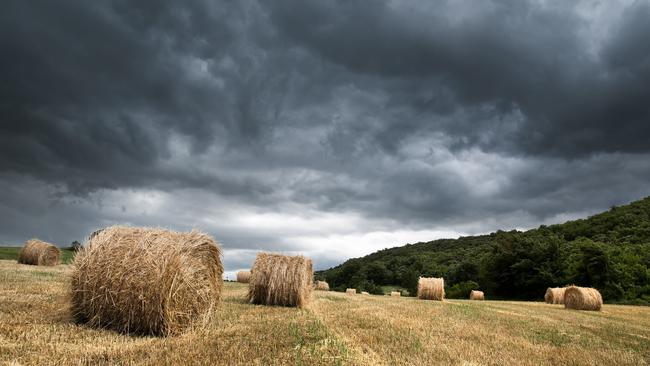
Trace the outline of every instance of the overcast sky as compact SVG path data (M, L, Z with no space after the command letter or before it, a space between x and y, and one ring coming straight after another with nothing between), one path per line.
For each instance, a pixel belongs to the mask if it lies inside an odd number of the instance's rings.
M581 217L650 195L650 1L458 1L248 1L159 1L7 0L0 8L0 244L18 244L35 236L63 246L111 224L158 226L179 230L200 229L213 235L222 244L227 271L250 267L257 250L309 254L319 270L380 249L412 242L516 228L524 229Z

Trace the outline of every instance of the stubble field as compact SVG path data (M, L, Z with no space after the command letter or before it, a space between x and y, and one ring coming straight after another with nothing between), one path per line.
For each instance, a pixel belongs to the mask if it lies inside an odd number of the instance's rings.
M650 307L605 305L602 312L567 311L560 305L526 302L448 300L441 302L381 296L348 295L331 292L315 292L311 304L305 309L249 305L244 300L246 285L227 282L218 314L208 328L191 330L180 336L163 338L122 335L109 330L98 330L75 324L70 316L67 299L69 266L63 265L48 268L20 265L8 260L0 260L0 363L21 365L44 364L219 364L375 365L413 364L418 365L529 365L552 364L575 365L641 365L650 363Z

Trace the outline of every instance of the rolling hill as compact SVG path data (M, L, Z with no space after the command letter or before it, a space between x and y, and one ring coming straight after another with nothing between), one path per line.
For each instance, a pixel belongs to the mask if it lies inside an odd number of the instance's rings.
M332 289L341 290L350 287L381 294L386 286L399 287L412 294L416 291L418 276L445 277L447 296L453 298L465 298L472 289L484 290L488 298L529 300L542 298L546 287L574 284L599 288L606 302L650 305L650 197L623 206L613 207L608 211L586 218L524 231L498 231L491 234L423 242L382 250L360 258L351 259L338 266L316 273L316 278L328 281Z

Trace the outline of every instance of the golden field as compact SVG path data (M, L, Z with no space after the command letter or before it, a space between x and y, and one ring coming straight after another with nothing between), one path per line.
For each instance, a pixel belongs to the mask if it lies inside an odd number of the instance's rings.
M309 307L302 309L248 305L244 299L246 284L226 283L218 314L209 327L190 331L176 337L162 338L123 335L107 330L98 330L75 324L70 317L67 299L69 266L37 267L19 264L4 259L0 263L0 364L28 365L67 364L202 364L233 365L237 364L356 365L388 365L403 364L426 365L529 365L552 364L575 365L641 365L650 363L650 307L604 305L602 313L565 310L562 305L550 305L539 302L521 302L448 300L441 302L383 296L369 296L317 291Z

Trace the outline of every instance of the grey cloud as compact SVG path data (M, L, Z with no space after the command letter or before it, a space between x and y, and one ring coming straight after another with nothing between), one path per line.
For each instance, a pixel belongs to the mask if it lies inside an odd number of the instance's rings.
M180 229L203 224L231 251L241 251L229 267L243 266L251 251L262 249L300 251L300 237L321 234L284 223L277 228L258 228L228 223L252 212L302 217L305 212L363 218L357 229L337 228L339 235L359 235L371 231L444 230L471 233L514 227L529 227L555 218L596 211L648 195L650 122L650 48L645 40L650 30L650 2L621 3L621 16L588 18L576 3L494 0L478 4L455 1L408 3L381 1L298 2L294 1L87 2L70 0L25 2L13 0L3 4L0 19L0 179L0 240L15 242L34 234L64 243L81 237L97 226L126 222L144 225L165 225ZM156 212L139 212L130 192L166 194L165 207ZM113 195L121 202L107 202L105 196ZM323 255L323 264L337 260Z
M181 6L172 2L166 4L117 2L109 3L82 3L73 1L35 3L11 2L3 5L1 44L5 55L0 65L3 69L0 110L2 114L2 170L29 173L37 177L67 182L75 192L85 184L87 189L148 184L134 174L159 178L156 165L171 155L166 142L173 133L190 136L194 153L204 152L220 134L235 139L250 132L240 129L239 116L232 109L231 86L238 87L240 75L227 69L222 79L217 64L228 58L236 45L233 26L221 21L234 7L226 8L210 2L195 2ZM73 177L81 171L92 178L78 184Z
M482 148L509 153L570 157L601 152L647 152L647 146L640 137L648 134L648 95L640 86L648 82L647 63L648 51L643 40L648 22L648 2L638 2L625 12L619 31L608 39L598 60L591 57L587 45L580 32L585 21L578 16L569 5L553 8L534 2L498 1L482 4L486 9L477 15L455 22L449 20L444 3L436 4L435 10L403 9L386 2L361 3L357 2L310 3L297 9L293 1L285 1L270 9L275 23L288 37L317 54L356 73L371 74L385 79L383 86L391 92L391 100L383 105L393 107L393 102L412 107L400 114L400 123L395 127L403 133L417 134L425 125L468 138L471 146L478 143ZM478 115L468 120L455 120L452 127L438 123L439 117L461 108L478 108L486 105L506 119L514 110L522 113L522 122L515 131L480 142L481 135L499 125L481 123L487 116ZM427 114L427 121L416 126L408 123L423 107ZM630 63L637 66L627 73L616 70L617 66ZM379 142L386 141L381 134L377 138Z

